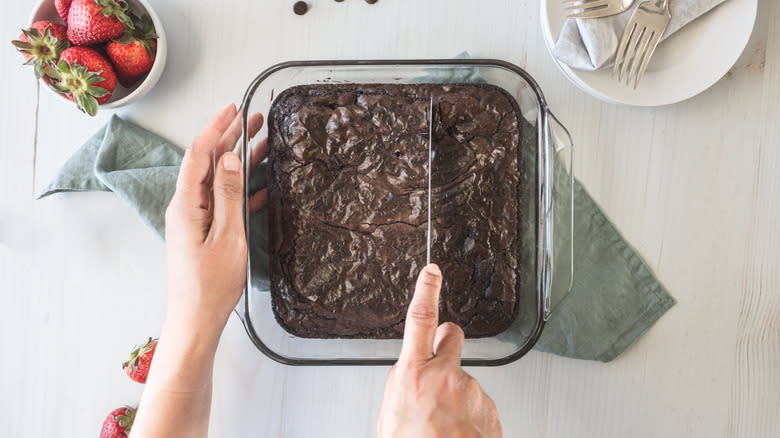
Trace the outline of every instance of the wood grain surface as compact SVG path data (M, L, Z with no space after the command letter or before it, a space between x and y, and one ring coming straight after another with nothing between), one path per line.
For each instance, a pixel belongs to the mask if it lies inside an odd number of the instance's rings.
M608 364L572 360L534 352L514 364L497 368L469 370L497 402L506 437L780 437L780 133L780 8L775 0L759 0L759 14L751 41L735 67L715 86L693 99L665 108L632 108L603 103L575 88L557 70L545 49L539 26L539 0L447 1L382 0L373 6L361 1L309 0L310 10L304 17L292 14L292 1L155 1L169 37L169 59L160 83L147 97L117 113L185 147L211 114L227 102L238 102L251 78L267 67L282 60L366 58L446 58L467 49L473 56L504 59L526 68L539 82L551 106L577 140L576 173L617 226L645 258L679 303L622 356ZM33 200L66 159L110 117L109 110L89 119L42 90L36 115L36 81L8 43L0 53L0 366L0 437L97 436L104 416L116 406L137 403L143 387L124 377L119 367L132 345L158 332L165 310L165 274L163 244L118 197L107 193L74 193ZM294 368L276 364L255 350L237 319L231 316L216 357L211 437L373 437L387 368ZM4 2L0 32L9 41L30 16L30 3Z

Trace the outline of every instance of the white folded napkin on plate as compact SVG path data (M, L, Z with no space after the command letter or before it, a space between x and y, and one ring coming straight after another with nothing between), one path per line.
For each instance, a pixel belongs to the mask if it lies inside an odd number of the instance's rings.
M613 16L593 19L567 19L562 28L552 54L561 62L573 68L592 71L612 64L620 40L633 13L642 0L636 0L632 7L622 13ZM690 22L727 0L670 0L670 7L672 19L661 40L666 38Z

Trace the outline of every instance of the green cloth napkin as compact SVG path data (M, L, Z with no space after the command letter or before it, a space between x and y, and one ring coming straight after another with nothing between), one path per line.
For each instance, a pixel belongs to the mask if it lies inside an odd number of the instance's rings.
M618 356L673 305L674 301L637 254L620 235L580 184L575 183L575 273L573 290L557 304L535 348L571 358L608 361ZM160 237L164 238L164 213L175 189L175 180L183 151L158 136L113 115L108 123L83 145L61 168L39 199L58 192L81 191L113 191L128 203ZM260 241L250 242L253 260L267 260L267 236L259 236ZM254 230L267 230L267 211L261 211L251 217ZM250 180L250 193L263 185L266 172L259 168ZM253 277L268 278L268 271L251 273Z
M580 183L575 178L574 187L574 277L572 289L554 308L535 347L540 350L568 357L608 362L620 355L660 318L675 302L634 249L627 243Z
M107 124L91 137L61 168L38 199L60 192L89 191L113 191L133 208L144 222L156 232L160 237L164 239L165 211L173 195L183 150L171 144L161 137L128 122L114 115Z

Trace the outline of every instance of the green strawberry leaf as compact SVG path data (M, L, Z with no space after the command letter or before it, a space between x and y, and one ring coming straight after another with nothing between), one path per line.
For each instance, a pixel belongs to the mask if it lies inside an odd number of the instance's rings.
M80 93L76 98L77 105L86 113L91 116L96 116L98 109L98 103L95 97L85 93Z
M142 40L141 43L146 50L149 55L153 60L155 57L155 49L149 40Z
M79 76L83 76L87 75L88 69L87 71L87 67L79 65L80 64L74 63L73 63L71 67L73 73Z
M71 45L70 41L67 39L62 39L57 43L56 48L57 52L60 53L70 47Z
M100 87L93 85L89 85L87 88L87 92L91 95L96 98L100 98L103 97L108 94L107 90L101 87Z
M45 64L43 68L45 75L53 79L58 81L62 79L62 75L60 73L58 69L51 67L53 66L49 64Z
M53 85L56 91L60 93L65 94L70 92L67 87L63 84L59 82L55 82Z
M149 40L159 38L154 29L154 25L148 14L145 14L140 18L131 12L128 12L127 15L133 26L128 26L122 36L114 41L124 44L128 44L138 40Z
M28 50L32 49L32 45L28 42L26 42L19 40L12 40L11 42L17 49L24 50Z
M137 26L140 22L139 17L133 12L129 10L126 13L126 14L131 21Z
M137 33L140 39L153 39L158 38L158 35L156 34L153 22L148 14L144 14L139 21L137 21L136 27L139 31Z
M128 6L126 2L114 0L95 0L96 4L103 7L101 10L102 14L106 17L110 17L112 15L120 22L126 25L127 28L131 29L135 28L132 22L126 13Z
M131 32L125 32L119 39L115 40L117 42L123 45L125 45L133 43L136 39Z
M126 25L127 28L132 30L135 27L133 22L132 21L126 14L122 13L123 14L115 14L115 15L120 22Z
M34 28L31 28L27 29L23 29L22 32L25 37L30 41L41 38L41 34L39 33L38 29Z

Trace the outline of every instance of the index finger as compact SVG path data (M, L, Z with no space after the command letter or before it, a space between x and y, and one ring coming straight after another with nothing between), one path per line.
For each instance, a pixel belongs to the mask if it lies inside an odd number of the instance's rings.
M197 136L183 158L176 183L176 196L188 207L208 208L208 187L212 158L212 151L216 143L229 125L236 111L234 104L229 104L212 117L206 126Z
M430 264L423 269L417 279L414 295L409 306L406 317L402 349L399 359L409 362L423 362L433 358L433 345L439 318L438 311L439 296L442 283L442 273L436 264Z

